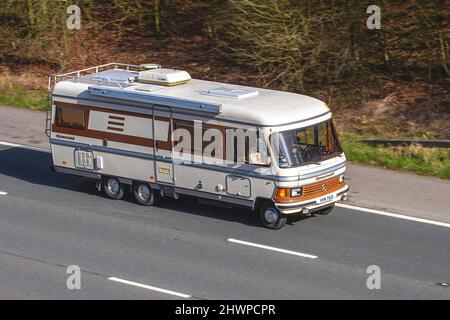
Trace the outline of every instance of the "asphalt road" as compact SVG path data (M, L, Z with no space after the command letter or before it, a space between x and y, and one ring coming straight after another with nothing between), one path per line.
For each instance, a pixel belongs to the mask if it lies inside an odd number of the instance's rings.
M92 180L49 172L51 158L48 152L11 147L0 146L0 298L5 299L185 299L172 293L156 291L162 289L191 296L188 299L450 299L450 287L437 284L450 282L450 228L341 208L326 216L317 216L290 222L285 228L276 231L260 227L257 217L242 209L226 209L197 204L194 199L166 200L156 207L143 207L135 204L130 194L124 201L114 201L106 198L96 190ZM68 290L66 286L68 265L78 265L81 269L81 290ZM372 264L381 268L381 289L369 290L366 285L367 269ZM312 258L230 242L230 238L316 256ZM145 288L110 280L110 276L149 286Z

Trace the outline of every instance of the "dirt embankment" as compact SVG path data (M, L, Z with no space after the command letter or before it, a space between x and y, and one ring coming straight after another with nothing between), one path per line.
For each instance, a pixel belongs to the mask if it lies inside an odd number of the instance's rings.
M342 108L336 105L335 111L339 128L351 132L367 136L397 137L410 138L435 139L450 139L450 98L449 91L442 85L431 84L423 82L399 84L389 93L383 98L378 98L370 99L358 106L345 106Z

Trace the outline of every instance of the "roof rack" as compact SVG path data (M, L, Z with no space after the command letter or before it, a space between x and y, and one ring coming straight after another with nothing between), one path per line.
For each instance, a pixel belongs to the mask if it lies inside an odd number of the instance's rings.
M148 70L148 65L139 65L127 64L114 62L112 63L104 64L88 68L78 70L70 72L58 74L50 74L48 81L48 89L50 93L56 84L60 81L68 79L77 79L86 75L99 73L99 72L108 70L121 69L127 71L139 71ZM117 82L113 81L99 80L102 82L108 82L108 84L117 85ZM158 65L151 65L157 67L161 67Z

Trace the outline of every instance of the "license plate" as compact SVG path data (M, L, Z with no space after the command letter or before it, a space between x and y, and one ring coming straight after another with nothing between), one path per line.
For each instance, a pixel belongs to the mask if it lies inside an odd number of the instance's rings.
M328 202L334 199L334 195L330 195L323 197L318 200L317 203L323 203Z

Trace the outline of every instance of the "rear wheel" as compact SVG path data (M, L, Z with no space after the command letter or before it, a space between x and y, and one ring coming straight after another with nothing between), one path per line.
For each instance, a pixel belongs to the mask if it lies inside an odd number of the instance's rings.
M136 200L139 204L147 206L151 206L155 204L159 198L158 192L151 188L149 184L137 182L138 183L135 183L133 188L134 190L134 196Z
M123 186L117 178L111 177L105 177L103 180L103 188L107 196L111 198L111 199L118 200L122 199L124 196L124 188Z
M287 217L285 217L281 216L279 212L275 206L272 201L268 201L264 203L263 203L259 210L260 219L263 225L268 228L277 230L285 226L287 219Z

